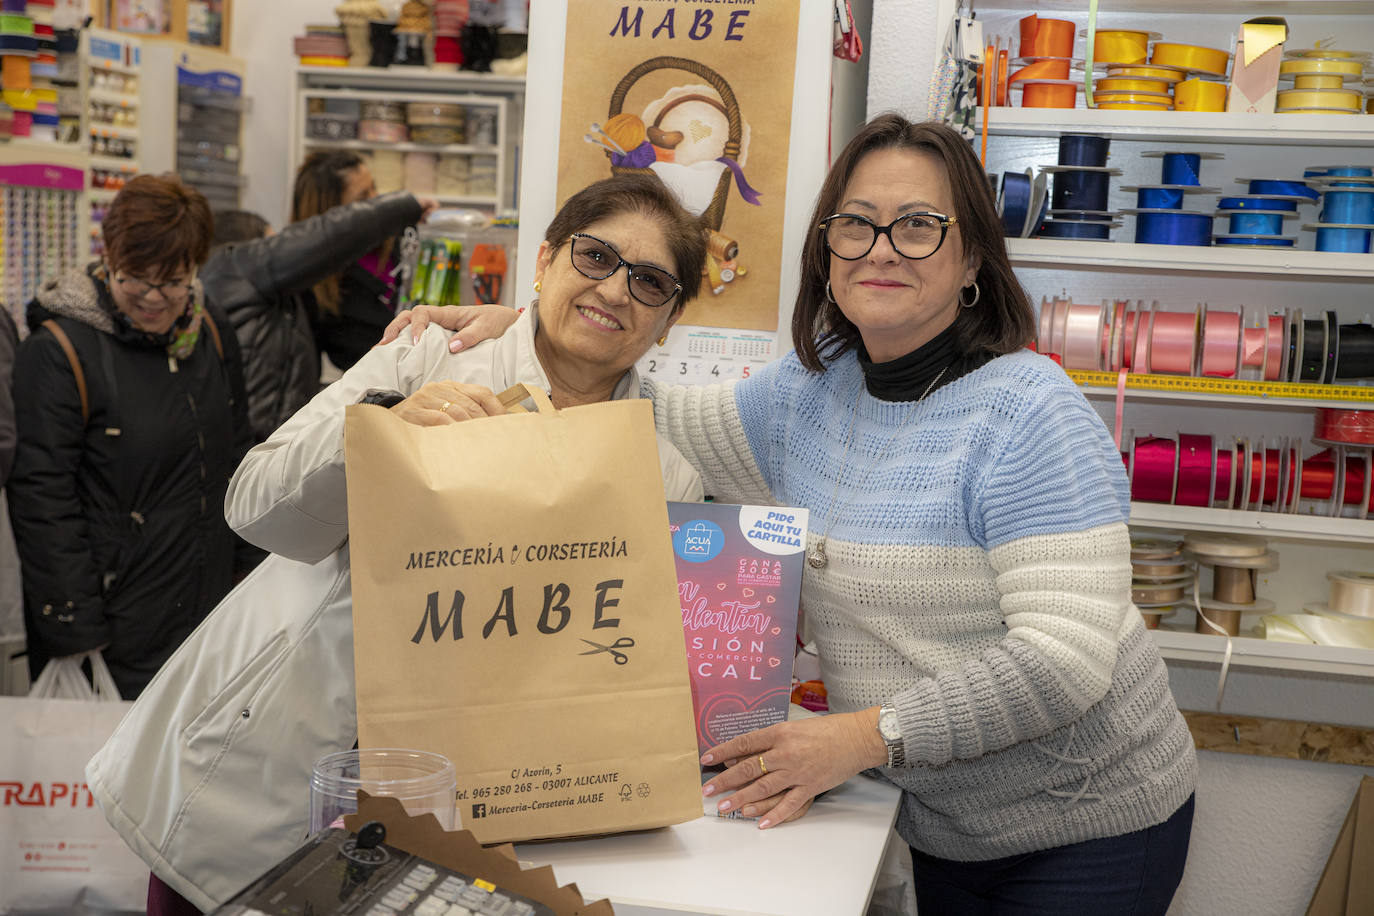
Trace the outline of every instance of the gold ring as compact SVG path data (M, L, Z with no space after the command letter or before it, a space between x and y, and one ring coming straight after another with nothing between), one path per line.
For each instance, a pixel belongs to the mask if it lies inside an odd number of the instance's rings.
M442 412L447 414L452 404L452 401L445 401L439 410Z
M764 762L763 754L759 754L757 759L762 775L767 775L769 771Z

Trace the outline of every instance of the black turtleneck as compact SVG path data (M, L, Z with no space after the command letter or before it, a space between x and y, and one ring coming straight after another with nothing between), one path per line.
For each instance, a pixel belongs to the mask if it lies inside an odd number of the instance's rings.
M995 355L984 351L971 354L960 353L954 326L952 325L931 340L910 353L887 362L874 363L861 343L858 348L858 360L864 375L867 390L873 397L888 401L909 401L919 399L942 369L949 367L929 391L933 391L978 368L990 361Z

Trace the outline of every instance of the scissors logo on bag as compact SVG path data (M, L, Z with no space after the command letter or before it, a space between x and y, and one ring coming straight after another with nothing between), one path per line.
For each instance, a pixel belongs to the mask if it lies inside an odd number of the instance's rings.
M608 646L585 639L580 640L595 648L578 654L583 655L594 655L602 653L611 653L616 665L626 665L629 659L627 654L618 650L632 647L636 644L631 637L621 637Z

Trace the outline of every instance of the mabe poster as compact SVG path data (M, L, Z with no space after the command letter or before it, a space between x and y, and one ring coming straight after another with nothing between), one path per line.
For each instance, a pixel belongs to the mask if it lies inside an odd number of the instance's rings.
M780 262L798 24L797 0L652 0L633 4L614 0L568 0L559 161L558 205L589 183L619 173L641 171L657 175L706 226L709 256L700 297L689 305L683 321L692 325L773 331L777 329Z
M786 720L790 697L808 511L797 508L669 502L668 508L699 745L701 752L733 737Z

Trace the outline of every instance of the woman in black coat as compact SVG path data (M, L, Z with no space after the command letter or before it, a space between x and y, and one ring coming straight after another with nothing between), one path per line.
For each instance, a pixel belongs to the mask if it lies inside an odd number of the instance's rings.
M123 697L137 697L165 660L234 584L237 540L223 520L223 501L229 478L250 444L237 340L222 315L207 303L195 274L208 255L212 222L206 198L173 177L138 176L116 196L102 225L106 258L46 283L28 309L29 336L19 348L14 374L18 445L9 485L10 514L22 565L29 670L36 677L48 659L101 649Z
M363 271L355 262L421 219L433 205L402 191L378 197L367 196L294 222L276 234L216 247L200 275L208 298L227 313L242 348L249 417L255 441L263 441L320 390L321 361L310 321L315 300L311 289L325 287L343 271L336 284L338 295L358 298L363 287L348 280L354 270ZM360 356L337 342L351 333L338 321L321 331L332 361ZM370 330L378 320L383 327L393 317L389 301L376 300L357 306L377 315L363 323ZM314 165L309 172L303 167L297 182L313 180ZM369 348L380 334L367 330ZM371 283L381 282L368 274Z

